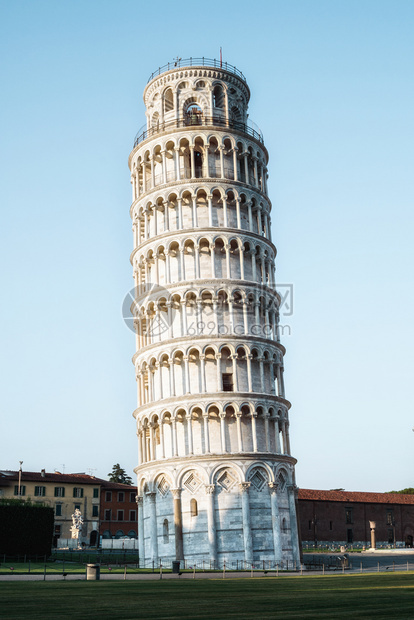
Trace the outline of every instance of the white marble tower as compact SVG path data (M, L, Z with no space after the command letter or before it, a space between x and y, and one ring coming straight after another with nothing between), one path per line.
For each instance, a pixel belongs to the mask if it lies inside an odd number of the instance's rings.
M299 565L299 545L296 511L295 461L290 452L288 411L291 404L285 399L283 379L283 350L278 332L280 298L275 289L275 247L271 241L270 202L266 186L268 155L261 132L246 119L250 92L243 74L233 66L210 59L190 59L168 64L152 74L144 91L147 122L138 135L129 158L133 197L131 212L135 245L131 256L135 285L134 321L136 333L135 366L139 403L135 413L140 459L137 467L139 551L141 564L186 560L189 564L205 562L220 566L262 564Z

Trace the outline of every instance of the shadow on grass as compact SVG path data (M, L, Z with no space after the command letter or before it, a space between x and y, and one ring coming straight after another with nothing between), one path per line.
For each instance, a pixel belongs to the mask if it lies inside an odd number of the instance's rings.
M242 620L252 619L265 620L273 618L294 619L307 619L320 618L331 620L346 618L361 619L374 618L382 620L413 618L414 594L414 574L393 574L376 575L279 578L257 578L250 580L195 580L112 582L0 582L0 616L12 620L71 618L72 619L106 618L114 620L142 619L173 620L206 619L219 620L231 618Z

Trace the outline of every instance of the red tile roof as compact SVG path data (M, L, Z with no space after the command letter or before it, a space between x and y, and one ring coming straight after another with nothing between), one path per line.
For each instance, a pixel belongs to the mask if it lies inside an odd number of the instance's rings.
M22 471L21 482L48 482L72 484L92 485L96 486L100 485L105 488L136 491L136 487L119 483L115 483L82 473L74 474L63 474L59 472L50 473L46 472L42 475L42 472L34 472ZM8 483L18 481L19 471L0 470L0 486L8 486Z
M303 489L299 489L298 499L302 500L340 502L356 503L354 502L364 503L399 504L414 505L414 495L409 495L393 493L380 493L364 492L342 491L332 491Z

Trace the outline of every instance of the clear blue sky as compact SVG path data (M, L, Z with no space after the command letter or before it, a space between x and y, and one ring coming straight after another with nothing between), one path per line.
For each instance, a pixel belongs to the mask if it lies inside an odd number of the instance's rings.
M129 255L133 244L129 212L131 197L127 159L136 132L145 120L141 93L151 72L177 55L217 57L222 46L224 59L243 70L252 91L250 117L262 128L270 156L270 188L273 205L273 233L279 252L277 265L278 281L294 283L294 315L286 320L293 333L286 337L286 392L291 401L291 441L293 454L298 458L297 481L301 487L380 491L413 486L414 415L413 410L413 195L414 141L413 102L414 3L408 0L258 1L232 0L216 5L185 2L112 0L0 1L1 155L0 167L1 233L1 455L0 468L16 469L21 458L27 470L89 471L103 478L117 461L131 473L137 462L135 426L131 414L137 403L133 365L134 337L121 320L121 302L133 283Z

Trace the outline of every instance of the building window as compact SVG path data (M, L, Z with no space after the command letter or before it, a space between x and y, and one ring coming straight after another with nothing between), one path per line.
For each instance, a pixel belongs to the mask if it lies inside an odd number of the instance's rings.
M196 499L192 498L190 502L190 511L191 517L194 517L198 515L198 508Z
M124 492L118 492L118 502L124 502Z
M388 542L389 544L393 544L394 542L394 536L393 529L391 528L389 529L388 530Z
M56 504L55 509L55 515L58 516L62 516L62 505L60 504Z
M135 522L136 520L136 511L134 510L130 510L130 516L129 520Z
M119 521L123 521L124 519L124 511L122 510L118 510L117 513L117 520Z
M393 512L391 511L387 511L386 521L387 525L393 525Z
M55 525L54 528L54 535L58 537L60 537L61 531L61 526L59 525Z
M112 492L108 491L106 491L105 496L105 501L107 502L111 502L112 500Z
M57 497L65 497L65 488L63 487L55 487L54 492L54 496Z
M97 505L93 505L92 508L92 516L94 517L98 517L99 515L99 506Z
M347 542L348 544L352 544L353 542L353 531L352 529L348 529L347 532Z
M76 498L83 498L83 488L79 488L75 487L73 489L73 497Z
M233 374L231 373L223 373L222 376L222 387L223 391L233 391Z
M130 501L131 503L135 503L136 501L136 494L135 492L131 492L130 495Z
M74 510L79 510L80 512L81 508L80 504L75 504L74 506Z
M308 529L311 530L312 528L312 522L310 519L308 522Z
M352 509L346 509L346 524L351 524L353 523L352 514Z
M99 498L99 490L98 488L94 488L93 491L93 498Z
M46 487L42 486L35 486L35 490L34 495L38 497L42 497L46 495Z
M110 521L111 519L111 509L106 509L104 515L104 520L106 521Z
M333 529L333 521L330 521L329 524L329 528L331 532Z
M164 544L168 544L169 542L169 524L167 519L165 519L163 523L163 540Z
M26 492L26 487L25 485L21 485L20 488L20 494L19 491L19 486L17 485L15 485L14 490L14 495L17 496L25 496Z

